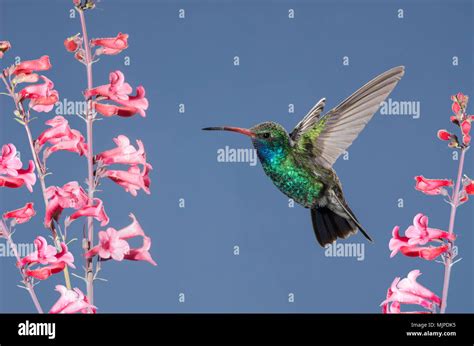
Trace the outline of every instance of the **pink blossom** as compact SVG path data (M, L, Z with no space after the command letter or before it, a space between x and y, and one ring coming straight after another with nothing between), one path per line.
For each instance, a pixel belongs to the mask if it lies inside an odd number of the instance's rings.
M441 302L441 299L431 291L417 282L417 278L422 274L419 270L412 270L407 277L401 280L399 277L395 278L387 292L387 297L381 304L383 313L400 313L401 309L400 308L401 304L412 304L419 305L433 312L435 306L440 306ZM414 313L425 313L423 312L411 312Z
M18 188L24 186L31 192L33 191L33 186L36 182L36 176L34 172L35 168L33 161L29 160L29 165L27 169L21 169L17 170L17 174L13 177L5 176L0 176L0 187Z
M128 48L128 34L119 33L116 37L108 38L97 38L91 40L91 46L101 46L96 50L95 54L98 55L104 54L109 55L115 55L119 53L124 49Z
M157 265L153 259L149 251L151 246L151 238L146 236L141 226L134 215L130 214L132 221L130 225L118 231L113 228L109 228L105 231L99 231L99 244L89 251L85 256L88 258L98 255L103 259L106 260L111 258L118 261L122 261L124 259L136 261L145 261L150 263L153 265ZM132 249L126 240L139 236L143 238L143 245L139 248Z
M126 192L129 192L132 196L137 196L137 191L141 189L147 194L150 194L150 183L149 172L152 168L150 164L146 164L141 172L139 167L135 165L131 166L128 171L116 170L108 170L103 173L104 176L109 177L113 181L124 188Z
M114 142L116 143L117 147L103 152L95 156L96 161L100 161L104 164L125 164L134 165L141 164L146 165L146 156L144 147L142 142L139 140L136 141L138 148L138 150L131 144L129 138L124 135L120 135L116 138L114 138Z
M14 68L13 73L14 75L25 74L29 74L33 72L34 71L41 71L48 70L51 68L51 64L48 56L43 56L40 58L35 60L25 61L24 61L19 64Z
M15 145L14 146L12 143L3 145L0 158L0 174L5 174L11 176L18 176L18 170L22 168L22 163L18 155Z
M431 241L440 241L444 239L452 241L456 240L456 236L447 232L431 228L428 227L428 218L420 213L415 216L413 226L410 226L405 232L405 236L401 236L399 233L399 227L395 226L392 232L392 237L389 243L389 248L392 252L390 257L393 257L400 251L403 255L411 257L420 257L427 260L432 260L449 250L449 244L444 244L436 247L430 246L418 246L420 245L424 245Z
M451 133L445 130L439 130L437 134L437 136L440 140L449 141L451 139L452 135Z
M65 314L82 313L87 313L90 311L95 314L96 310L96 307L90 304L87 298L80 289L76 288L72 290L68 290L65 286L61 285L57 285L55 290L59 292L61 295L57 302L53 306L48 313L57 314L61 313Z
M413 225L408 227L404 234L408 237L408 245L424 245L431 241L436 240L446 239L452 241L456 239L455 235L438 229L428 228L428 217L420 213L418 213L413 220Z
M47 241L43 236L39 236L35 239L34 244L37 250L22 258L18 264L19 268L28 265L37 264L41 264L45 265L57 262L57 258L56 257L57 251L55 247L51 245L48 245Z
M94 217L97 221L101 222L101 226L106 226L109 222L109 218L106 213L104 207L102 200L98 198L93 198L93 204L89 206L89 205L83 207L77 211L72 214L68 219L66 223L68 224L80 217Z
M79 154L81 156L87 156L87 145L83 136L78 130L72 129L70 132L70 136L63 136L65 137L51 139L49 142L53 145L45 150L43 155L45 160L53 153L59 151L67 151Z
M416 184L415 189L424 193L428 195L438 195L440 194L445 195L446 191L443 187L449 187L453 185L453 181L446 179L428 179L421 176L415 176Z
M19 85L17 84L26 83L35 83L39 81L39 75L35 73L30 73L32 74L20 74L15 77L12 81L12 84Z
M28 222L36 213L34 209L34 205L31 201L24 206L24 207L14 210L7 212L3 215L3 218L8 219L13 218L16 224L20 224Z
M59 139L66 137L72 137L73 135L69 126L68 122L63 116L57 116L52 119L46 121L45 124L51 127L41 133L35 143L41 147L46 143L52 140Z
M125 82L125 78L122 72L118 70L109 74L110 84L104 85L88 90L86 90L85 95L87 97L97 96L102 100L110 100L116 102L123 107L120 107L115 105L99 103L95 102L94 104L96 111L106 116L118 115L121 116L130 116L137 113L144 117L146 115L145 111L148 107L148 101L145 97L145 89L141 86L137 87L136 95L129 95L133 92L131 86Z
M57 101L58 102L59 95L57 91L53 89L55 84L45 76L39 76L44 80L44 84L38 84L30 85L26 87L19 92L20 98L22 100L27 99L31 99L29 106L31 108L38 112L47 112L51 111Z
M76 34L76 35L69 37L64 41L64 45L67 51L71 52L75 52L81 47L82 43L82 37L79 35L81 34Z
M0 59L2 59L4 55L4 53L8 51L11 47L11 45L9 41L0 41Z
M48 228L53 220L57 220L64 208L72 208L78 210L88 205L88 196L80 185L75 181L65 184L62 188L55 186L51 186L47 188L46 193L48 200L48 205L46 209L45 224Z

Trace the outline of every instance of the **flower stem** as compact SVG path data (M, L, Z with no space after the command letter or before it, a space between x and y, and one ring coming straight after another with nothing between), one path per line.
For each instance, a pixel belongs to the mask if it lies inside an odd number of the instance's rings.
M87 104L87 112L86 116L87 130L87 138L88 152L87 156L88 170L88 189L89 205L92 205L93 202L95 186L94 181L93 143L93 126L94 116L92 108L92 101L90 97L86 98ZM87 75L87 89L93 89L92 57L85 19L84 10L78 9L81 23L85 53L85 63ZM93 258L87 258L86 263L85 276L87 284L87 294L90 304L94 305L93 280L94 282L93 263ZM93 246L94 238L94 226L92 217L88 217L87 228L87 242L84 247L85 252L89 251Z
M462 179L462 175L464 163L465 153L467 149L463 148L461 151L461 158L460 156L458 171L455 186L453 193L452 200L450 218L448 231L451 235L454 230L454 226L457 208L459 205L460 190ZM445 261L445 265L443 286L442 299L441 304L440 313L445 313L447 306L447 302L451 271L453 258L453 254L454 242L451 240L448 255Z
M34 163L37 170L37 176L40 183L43 198L46 210L48 206L48 200L46 192L46 186L45 179L46 169L41 163L39 159L38 154L34 146L34 142L29 125L29 114L26 113L24 108L21 102L17 98L12 87L8 83L4 75L2 73L1 77L7 89L9 94L14 101L16 109L21 114L26 132ZM51 223L50 229L57 248L60 248L60 240L54 225L54 223ZM63 270L65 280L65 284L68 289L71 289L71 286L69 272L67 266Z
M40 303L35 292L34 288L29 279L24 273L22 269L18 268L22 277L22 281L26 289L29 293L33 302L38 313L42 314L44 313ZM0 234L6 239L9 246L12 250L15 257L18 263L20 261L20 257L18 252L17 247L12 238L11 232L8 229L3 220L0 220Z

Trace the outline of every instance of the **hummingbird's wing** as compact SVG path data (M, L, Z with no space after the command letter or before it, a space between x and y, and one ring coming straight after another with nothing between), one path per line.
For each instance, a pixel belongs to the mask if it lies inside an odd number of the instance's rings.
M404 74L404 67L400 66L391 69L378 76L366 84L321 118L310 127L301 127L301 131L297 133L292 132L293 145L296 151L311 157L313 162L330 169L337 159L352 143L363 129L382 103L388 96L397 84Z
M311 128L319 121L320 117L325 105L326 99L322 98L312 108L299 123L298 123L290 134L290 138L295 142L297 142L302 134L304 134L307 130Z

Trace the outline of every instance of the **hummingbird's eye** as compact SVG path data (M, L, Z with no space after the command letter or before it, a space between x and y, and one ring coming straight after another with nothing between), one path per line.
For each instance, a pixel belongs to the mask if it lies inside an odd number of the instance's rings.
M266 132L262 134L262 137L266 139L270 138L271 136L270 132Z

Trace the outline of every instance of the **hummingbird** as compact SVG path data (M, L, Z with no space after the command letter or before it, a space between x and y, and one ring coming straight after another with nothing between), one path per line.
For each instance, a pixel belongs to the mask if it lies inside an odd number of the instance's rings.
M340 181L333 167L339 156L347 150L376 112L381 104L390 94L404 74L404 66L397 66L379 75L367 83L323 116L321 116L327 99L321 98L316 104L289 134L281 124L269 121L264 122L247 129L228 126L202 128L211 132L216 130L236 132L250 137L264 171L280 191L303 207L310 209L313 229L318 243L323 247L334 242L338 238L346 238L360 231L369 241L373 241L346 202Z

